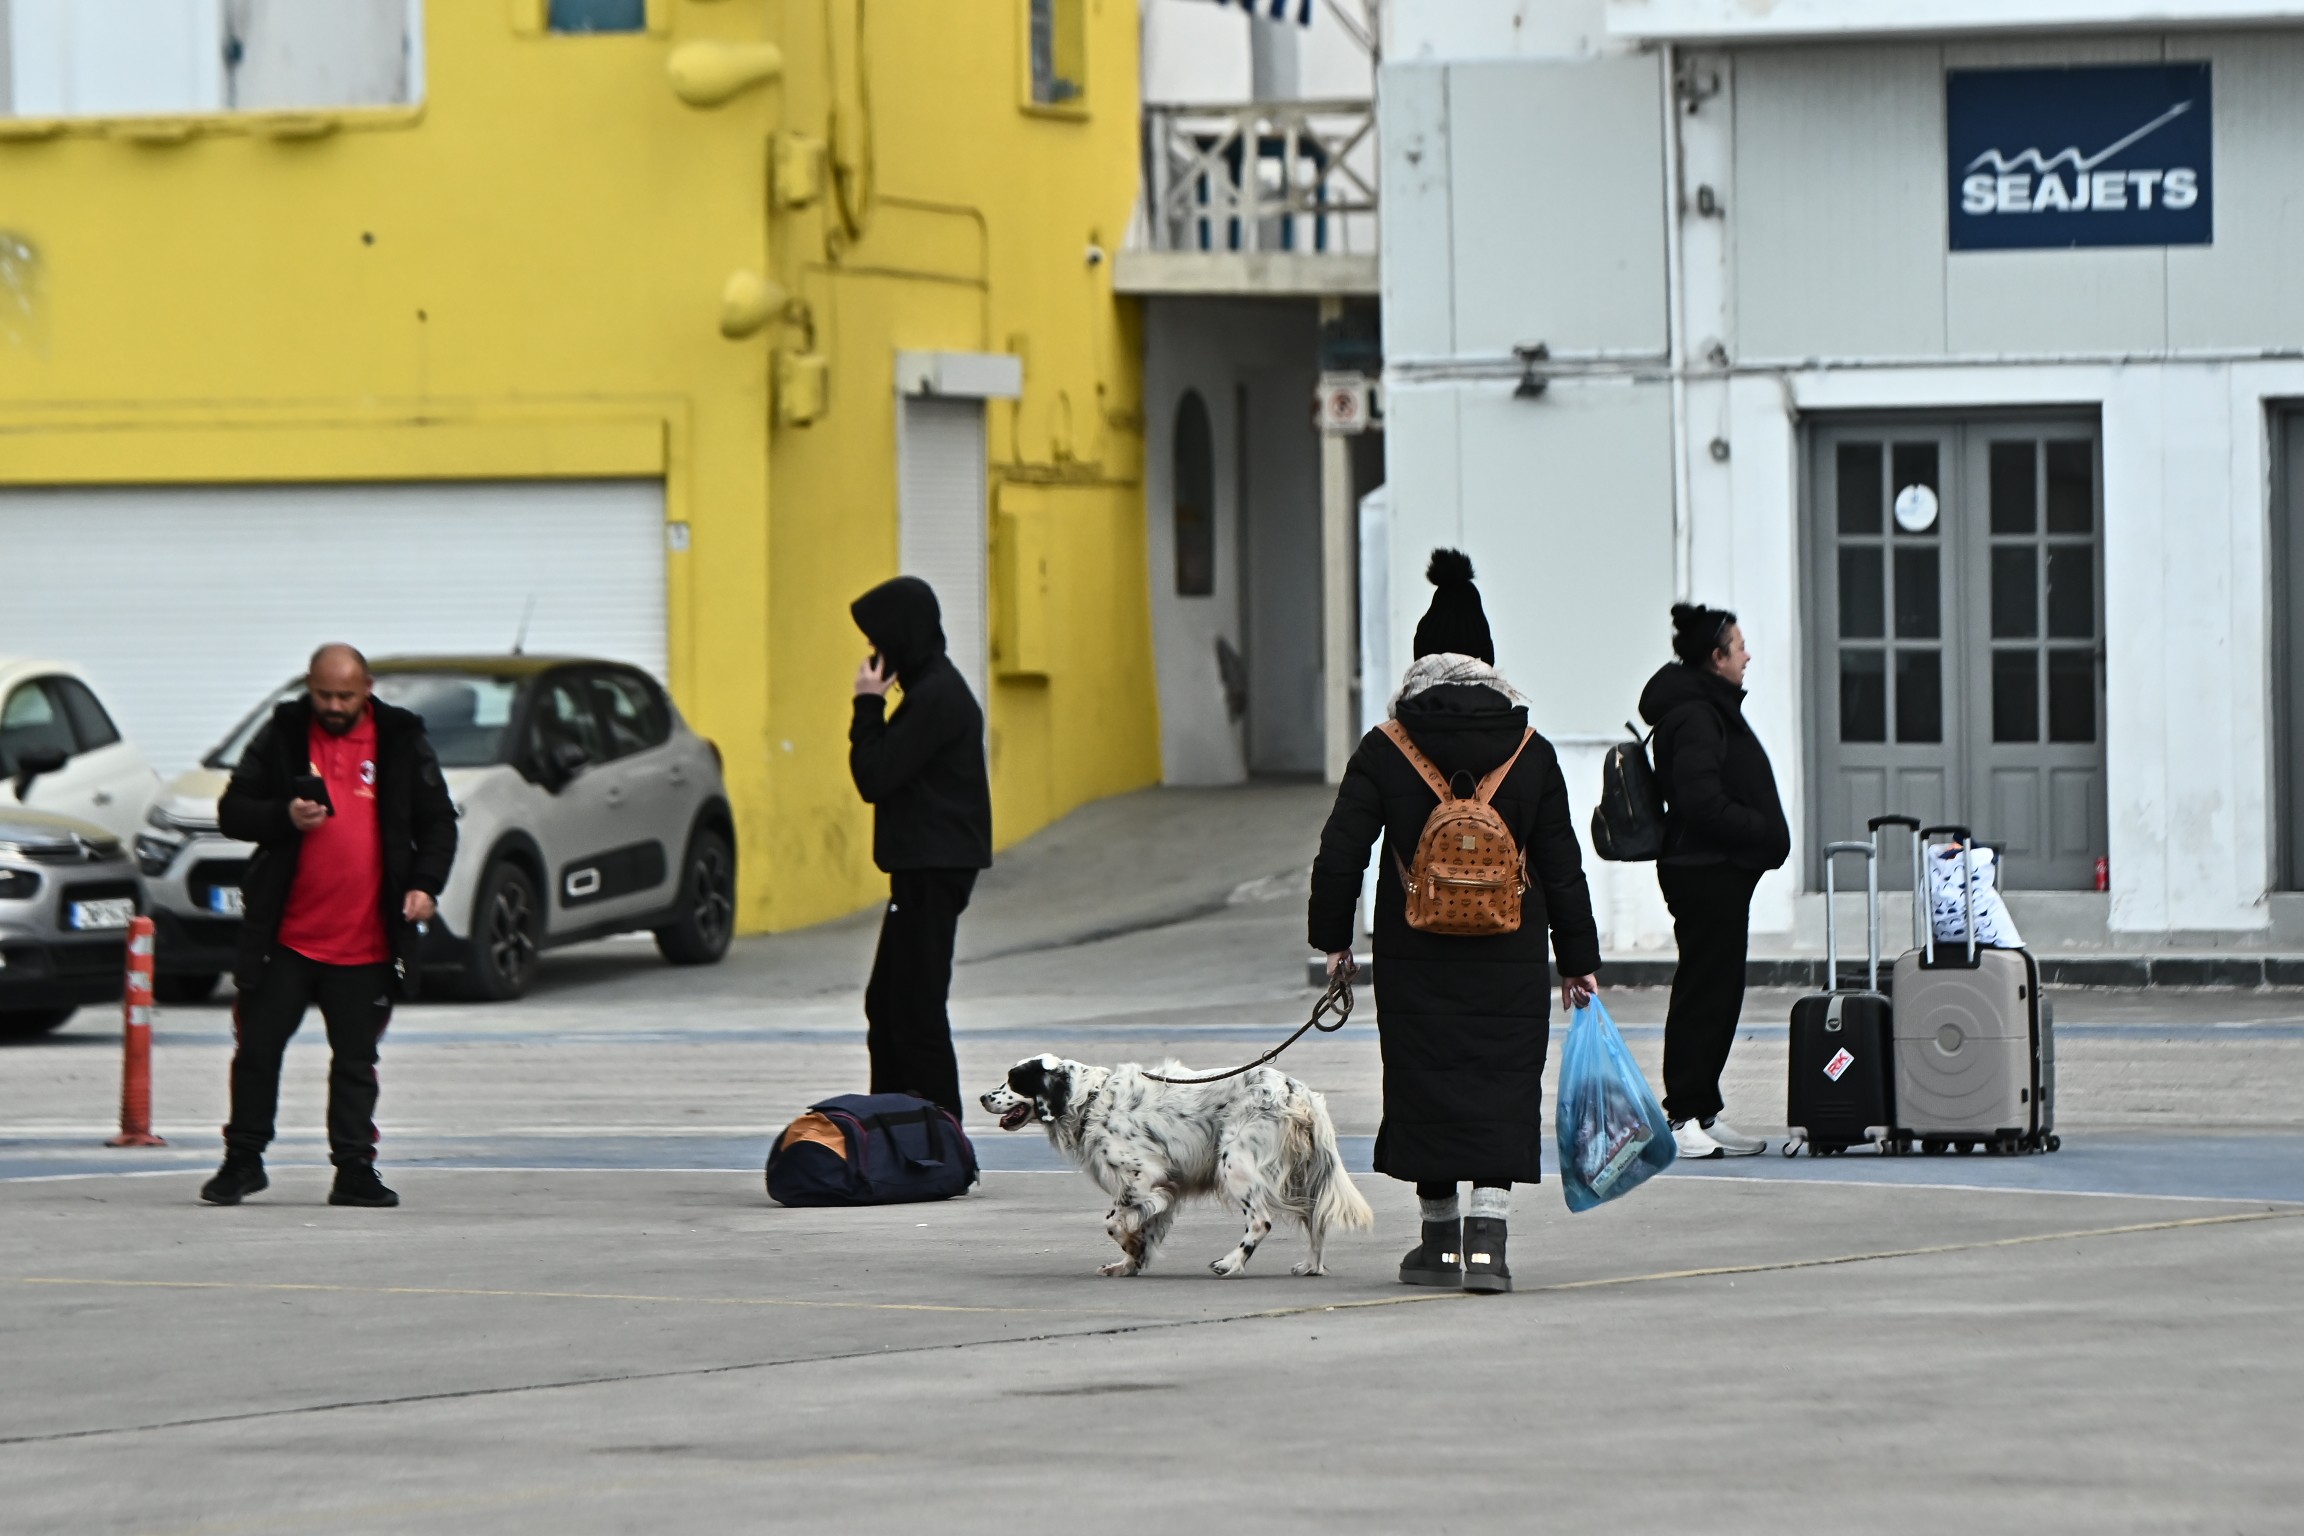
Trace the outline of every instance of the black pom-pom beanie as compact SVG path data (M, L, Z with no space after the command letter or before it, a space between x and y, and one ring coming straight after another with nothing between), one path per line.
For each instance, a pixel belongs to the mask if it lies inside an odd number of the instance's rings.
M1453 653L1477 657L1492 666L1496 663L1494 645L1469 557L1455 549L1435 549L1425 573L1436 589L1431 603L1413 635L1416 658L1439 653Z

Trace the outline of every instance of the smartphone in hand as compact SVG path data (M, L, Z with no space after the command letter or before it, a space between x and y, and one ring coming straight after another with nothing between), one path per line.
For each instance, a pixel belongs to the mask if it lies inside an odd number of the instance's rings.
M317 774L296 775L291 781L290 789L292 798L308 800L320 804L332 815L334 807L324 778Z

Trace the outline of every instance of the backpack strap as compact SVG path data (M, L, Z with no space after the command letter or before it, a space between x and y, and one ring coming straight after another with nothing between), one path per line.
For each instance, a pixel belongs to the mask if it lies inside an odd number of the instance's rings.
M1405 729L1398 721L1388 719L1378 728L1394 743L1443 803L1456 798L1448 780L1439 770L1414 744Z
M1487 805L1536 735L1532 727L1525 731L1521 744L1506 761L1481 781L1475 796L1481 804Z

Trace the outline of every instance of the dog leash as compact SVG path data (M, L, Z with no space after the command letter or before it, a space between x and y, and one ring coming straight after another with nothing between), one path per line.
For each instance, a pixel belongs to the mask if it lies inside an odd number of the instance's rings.
M1204 1085L1242 1075L1270 1062L1314 1028L1326 1033L1340 1030L1353 1012L1352 976L1357 968L1348 962L1331 977L1310 1018L1284 1041L1253 1061L1231 1070L1203 1077L1178 1078L1149 1073L1142 1074L1147 1080L1172 1085ZM1335 1016L1333 1022L1322 1022L1331 1011Z

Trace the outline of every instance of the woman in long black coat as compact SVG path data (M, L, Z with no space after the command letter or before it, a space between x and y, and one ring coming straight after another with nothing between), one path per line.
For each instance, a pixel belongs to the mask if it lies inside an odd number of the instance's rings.
M1517 933L1472 937L1424 933L1408 927L1401 871L1410 862L1438 796L1387 733L1370 731L1347 768L1313 868L1308 938L1336 967L1350 963L1355 911L1372 843L1383 844L1374 921L1375 988L1384 1068L1384 1114L1375 1149L1375 1170L1418 1185L1423 1240L1401 1262L1402 1282L1493 1292L1511 1288L1504 1241L1511 1183L1538 1181L1551 988L1546 937L1558 962L1564 1006L1590 998L1600 961L1597 932L1558 759L1549 743L1528 729L1526 703L1494 669L1493 646L1466 556L1436 550L1428 574L1438 590L1416 634L1417 656L1391 712L1421 752L1462 792L1520 753L1491 800L1527 859L1530 874ZM1458 1183L1474 1183L1470 1217L1459 1225Z

